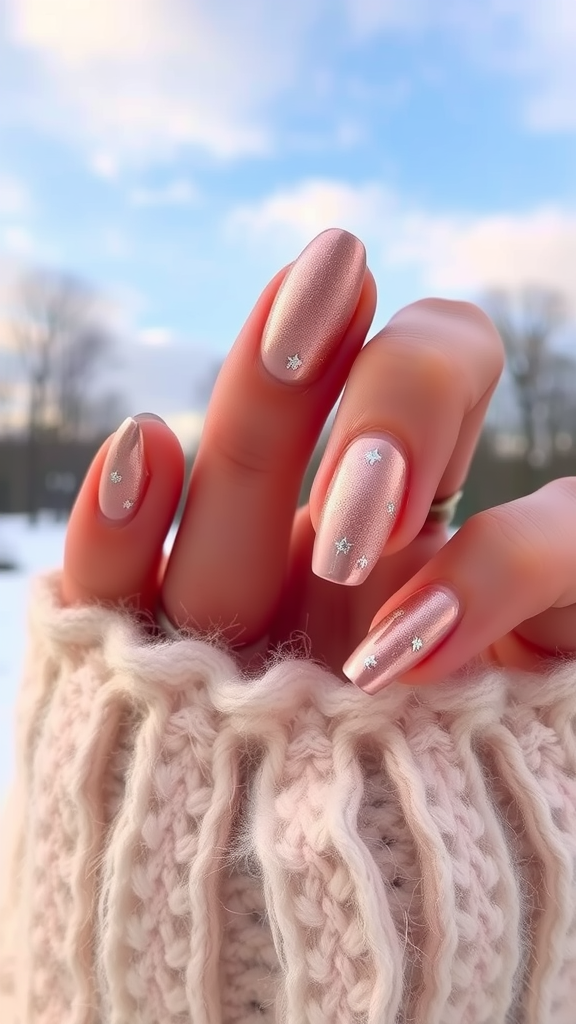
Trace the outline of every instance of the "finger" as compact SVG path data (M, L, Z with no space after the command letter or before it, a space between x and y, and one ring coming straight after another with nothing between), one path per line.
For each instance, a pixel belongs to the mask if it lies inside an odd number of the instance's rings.
M343 386L354 359L365 340L375 310L375 286L371 275L366 275L364 246L350 234L334 230L317 237L288 271L277 276L265 290L226 361L215 388L193 472L184 514L167 570L162 599L168 616L179 625L189 624L202 629L220 626L230 638L249 643L261 636L274 613L284 578L292 521L304 473L320 431Z
M576 514L576 477L552 483L532 495L479 514L469 519L435 557L377 612L371 633L346 663L344 674L371 694L398 677L415 684L439 681L514 631L528 639L537 639L541 646L539 653L576 652L576 533L573 527ZM537 656L533 650L532 666Z
M62 583L62 595L65 603L105 600L127 602L143 610L153 610L156 602L163 545L181 496L184 472L184 456L177 438L162 420L148 413L125 421L114 435L107 440L94 458L71 514L66 537Z
M376 565L385 545L388 555L407 546L421 530L435 496L444 497L457 491L464 481L488 404L503 367L503 349L498 333L486 315L476 305L432 299L406 306L360 353L350 375L327 448L313 486L310 501L311 516L317 531L312 568L319 577L354 586L363 583Z

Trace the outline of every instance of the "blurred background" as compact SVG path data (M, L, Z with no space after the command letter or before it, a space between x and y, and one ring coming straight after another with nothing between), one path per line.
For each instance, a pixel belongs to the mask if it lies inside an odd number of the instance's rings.
M576 473L576 6L559 0L335 0L299 0L271 5L267 0L0 0L0 704L0 736L6 736L24 642L23 625L29 576L60 560L66 517L94 450L127 414L150 410L162 415L179 435L191 463L215 375L244 318L267 279L323 228L342 225L363 237L380 290L376 329L400 306L429 294L476 300L491 313L505 340L509 364L492 406L463 502L461 517L533 489L554 476ZM318 452L301 493L305 500Z

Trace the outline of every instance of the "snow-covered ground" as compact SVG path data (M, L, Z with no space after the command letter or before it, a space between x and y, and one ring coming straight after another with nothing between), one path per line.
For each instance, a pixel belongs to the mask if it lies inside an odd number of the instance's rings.
M66 523L45 513L35 525L30 525L25 517L0 515L0 555L16 562L16 571L0 571L0 804L12 775L14 748L14 706L26 647L26 621L29 593L32 580L40 572L61 567L66 527ZM176 530L171 529L164 548L169 552Z
M16 561L18 567L17 571L0 572L0 800L4 794L12 773L13 757L14 705L24 654L26 638L26 615L29 589L31 580L36 574L44 570L57 567L61 564L66 524L43 516L35 526L30 526L24 517L0 516L0 554L8 555Z

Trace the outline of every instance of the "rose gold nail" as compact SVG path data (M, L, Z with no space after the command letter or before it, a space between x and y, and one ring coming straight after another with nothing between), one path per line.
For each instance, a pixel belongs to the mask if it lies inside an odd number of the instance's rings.
M263 363L272 376L285 383L307 383L319 375L325 363L342 338L358 304L366 270L366 255L364 245L353 235L341 229L329 229L316 237L304 250L295 262L285 278L275 299L263 332L261 350Z
M460 610L457 596L447 587L434 585L425 587L408 598L401 607L397 608L378 624L347 661L342 670L350 680L367 693L374 694L426 657L453 629L458 619Z
M119 427L110 446L104 464L99 489L99 503L101 511L108 519L119 522L129 519L135 512L142 495L147 476L142 431L137 421L129 416Z
M356 438L344 453L333 476L323 507L313 552L312 569L316 575L335 582L351 586L361 584L374 568L398 515L405 489L407 473L406 461L396 445L384 435L369 434Z

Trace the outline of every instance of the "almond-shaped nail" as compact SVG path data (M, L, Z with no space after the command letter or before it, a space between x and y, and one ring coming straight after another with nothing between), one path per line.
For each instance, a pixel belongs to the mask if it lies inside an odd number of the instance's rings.
M407 469L405 458L395 444L383 434L373 434L357 437L345 451L334 473L322 510L312 558L312 568L315 574L328 580L351 586L361 584L373 569L392 530L399 512L406 487Z
M142 430L138 422L130 416L121 424L113 438L104 463L99 488L99 505L104 516L110 520L117 522L125 521L134 515L142 495L147 477Z
M321 233L306 247L290 269L277 294L264 329L261 344L261 354L264 365L272 376L285 383L308 383L319 376L326 362L341 340L353 316L359 301L366 269L366 253L363 244L351 233L338 229L330 229Z
M454 592L447 587L434 585L426 587L412 595L400 606L379 623L345 663L342 671L354 683L368 694L374 694L413 667L423 658L430 654L451 631L458 621L460 610L459 602Z

